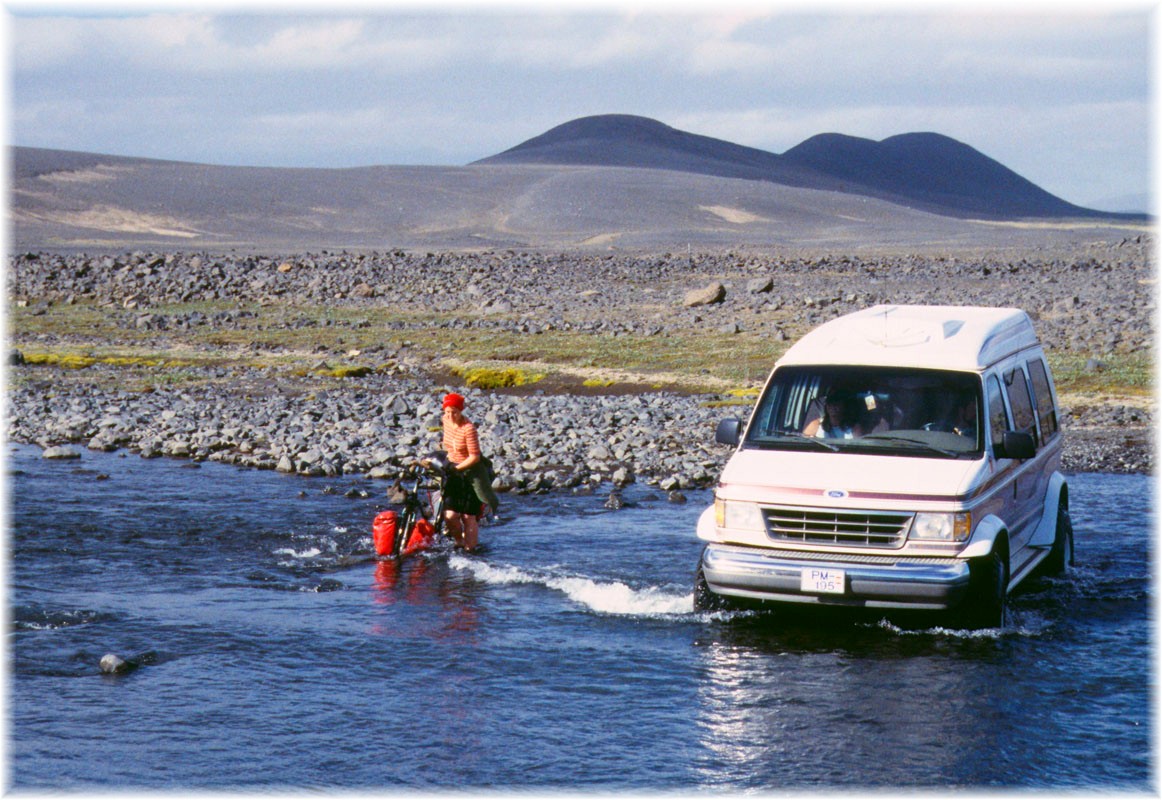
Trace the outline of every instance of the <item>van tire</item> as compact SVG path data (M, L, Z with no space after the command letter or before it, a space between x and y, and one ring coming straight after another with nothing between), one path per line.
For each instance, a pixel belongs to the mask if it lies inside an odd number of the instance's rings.
M1068 566L1073 565L1073 528L1070 514L1063 497L1058 505L1056 530L1053 544L1047 556L1042 564L1042 574L1049 576L1055 576L1063 574Z
M705 578L701 563L696 572L693 595L693 608L695 612L717 611L724 610L729 606L727 600L710 590Z
M994 549L989 555L970 561L970 581L969 592L961 607L959 621L962 626L969 629L1002 628L1005 622L1007 610L1007 591L1009 575L1007 559L999 549Z

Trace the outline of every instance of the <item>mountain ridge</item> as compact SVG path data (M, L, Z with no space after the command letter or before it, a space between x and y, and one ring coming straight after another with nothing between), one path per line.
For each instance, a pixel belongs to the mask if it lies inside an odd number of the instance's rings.
M529 163L601 166L621 166L676 170L736 178L760 179L773 173L785 178L777 182L794 185L795 169L784 164L775 154L742 145L673 128L650 118L624 114L611 114L579 118L559 125L542 134L495 155L476 161L471 165Z
M725 177L768 181L788 186L844 192L883 199L938 214L999 220L1027 218L1141 218L1080 207L1053 195L966 144L939 133L925 132L900 134L878 141L836 133L814 135L781 155L673 128L650 118L624 114L608 114L578 118L562 124L498 154L475 161L473 165L538 164L659 168Z
M1073 212L1068 203L1052 209L1056 217L1020 217L1021 207L1004 206L1009 194L1043 203L1055 200L1006 168L939 134L903 134L878 143L831 133L811 138L783 156L675 129L649 118L617 115L571 121L493 157L462 166L379 166L336 168L227 166L17 146L10 147L10 245L17 250L139 247L270 250L313 248L414 248L464 250L499 248L673 249L678 248L842 248L846 250L1036 246L1136 235L1148 229L1146 215ZM977 184L1002 193L995 201ZM989 202L1002 211L989 220Z

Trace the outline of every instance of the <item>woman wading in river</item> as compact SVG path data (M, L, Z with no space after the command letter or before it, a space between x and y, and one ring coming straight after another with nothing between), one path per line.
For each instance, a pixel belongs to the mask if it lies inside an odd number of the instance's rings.
M464 550L473 551L478 545L478 518L483 515L485 503L496 514L499 502L491 486L491 470L488 461L481 453L476 426L463 415L465 400L460 394L448 393L443 400L443 445L449 464L446 489L446 513L447 531Z

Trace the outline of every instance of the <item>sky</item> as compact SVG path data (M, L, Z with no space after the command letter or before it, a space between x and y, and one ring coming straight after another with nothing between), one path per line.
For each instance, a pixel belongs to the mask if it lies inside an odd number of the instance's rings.
M7 3L9 137L12 144L218 164L273 166L461 165L503 151L568 120L595 114L629 112L684 130L780 154L818 133L834 132L877 140L906 132L933 131L962 141L1068 202L1111 210L1145 210L1152 150L1152 5L1148 3L899 3L884 5L738 2L617 5L438 3L363 5L289 3L124 5L25 1Z

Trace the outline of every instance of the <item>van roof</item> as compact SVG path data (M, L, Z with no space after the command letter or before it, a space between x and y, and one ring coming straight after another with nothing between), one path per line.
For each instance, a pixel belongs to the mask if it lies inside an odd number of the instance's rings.
M1021 309L962 306L877 305L830 321L811 331L787 351L777 364L843 364L921 367L978 371L1006 356L1039 343L1028 315Z

